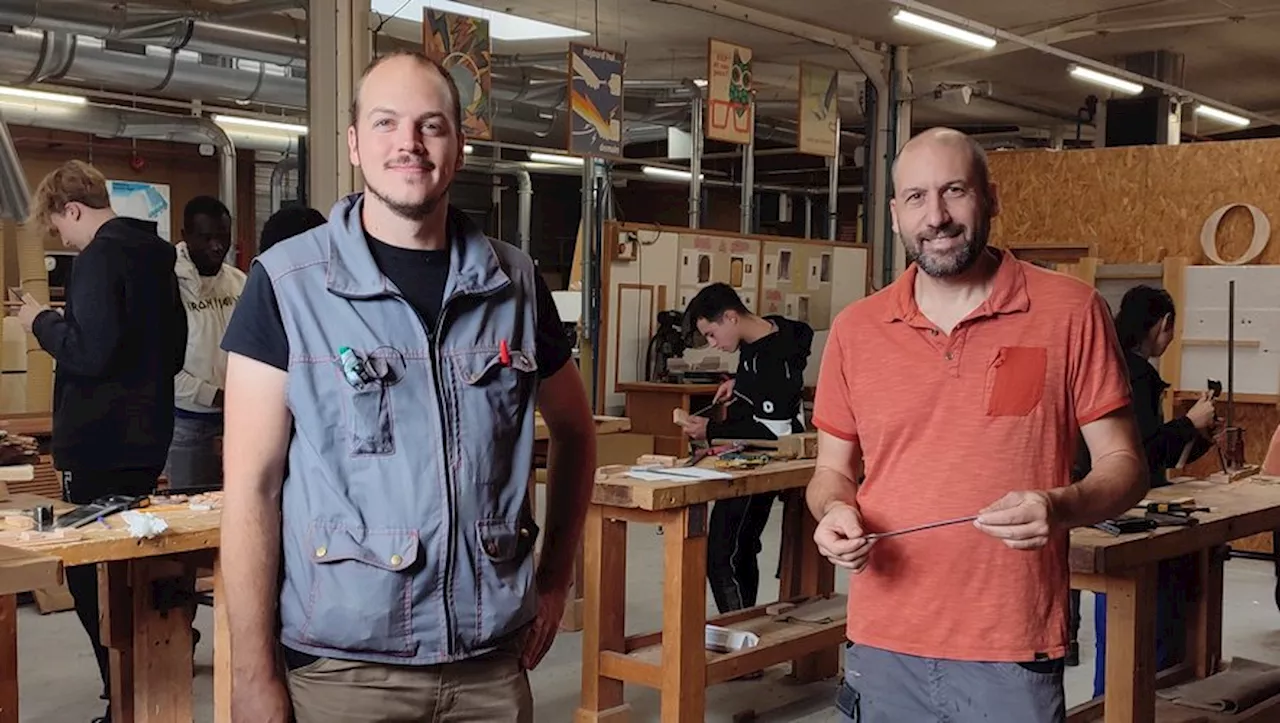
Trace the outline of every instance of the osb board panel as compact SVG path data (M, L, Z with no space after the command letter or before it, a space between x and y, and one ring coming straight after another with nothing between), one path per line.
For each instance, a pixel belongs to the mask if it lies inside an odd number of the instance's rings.
M1241 404L1235 404L1235 417L1234 424L1244 429L1246 461L1253 464L1261 464L1266 455L1270 440L1280 421L1280 412L1274 404ZM1199 460L1188 465L1186 475L1203 478L1216 471L1220 471L1220 465L1216 451L1212 450ZM1189 400L1175 403L1175 415L1185 414L1192 404ZM1225 416L1225 402L1221 402L1215 406L1219 417Z
M1228 203L1250 203L1261 209L1274 224L1280 224L1280 179L1273 171L1280 163L1280 139L1061 151L1004 151L990 154L990 168L1001 197L1001 212L993 224L993 242L1001 246L1040 244L1090 244L1107 263L1155 263L1167 256L1188 256L1193 264L1209 263L1200 246L1201 229L1208 216ZM1246 209L1238 208L1225 215L1217 235L1219 252L1224 259L1236 259L1246 250L1252 235L1252 220ZM1280 264L1280 243L1271 242L1255 263Z

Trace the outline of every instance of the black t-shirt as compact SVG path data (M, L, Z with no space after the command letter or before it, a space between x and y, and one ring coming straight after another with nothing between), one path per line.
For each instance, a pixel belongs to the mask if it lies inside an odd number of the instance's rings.
M288 341L271 281L260 264L255 264L249 274L236 310L223 337L222 349L243 355L283 370L287 370L289 354ZM395 247L366 235L371 252L380 271L401 291L433 334L441 311L449 271L450 255L449 250L420 250ZM540 275L535 275L538 327L536 334L536 357L540 378L546 378L558 371L572 358L572 346L565 333L551 293Z

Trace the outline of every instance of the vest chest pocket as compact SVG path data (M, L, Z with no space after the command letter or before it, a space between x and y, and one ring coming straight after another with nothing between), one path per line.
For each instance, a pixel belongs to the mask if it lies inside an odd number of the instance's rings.
M349 450L352 456L390 455L395 453L394 434L394 417L392 403L391 386L403 376L405 364L399 355L391 357L374 357L362 363L362 368L367 376L365 381L357 387L347 381L342 370L338 370L343 392Z
M533 355L519 350L513 350L506 354L483 351L457 353L452 357L455 373L460 389L459 407L465 424L479 424L486 428L509 426L517 424L524 405L532 392L538 366ZM475 432L479 429L465 428L464 432Z

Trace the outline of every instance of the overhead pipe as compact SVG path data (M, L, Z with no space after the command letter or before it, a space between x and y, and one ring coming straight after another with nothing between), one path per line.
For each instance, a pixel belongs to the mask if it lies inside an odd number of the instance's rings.
M0 118L0 218L6 218L22 223L30 214L30 189L25 177L22 164L6 124Z
M283 202L285 181L288 173L298 168L299 162L297 155L289 155L279 160L273 168L269 185L269 207L272 214L280 209Z
M201 117L168 115L141 110L91 104L74 106L34 99L18 101L7 99L0 106L0 121L31 127L87 133L103 137L143 139L212 144L219 152L219 197L234 218L236 211L236 146L224 130L210 120Z
M827 210L827 239L833 241L837 239L839 174L841 158L838 148L836 153L827 160L829 164ZM838 138L841 120L837 115L836 122L836 129Z
M748 142L744 149L742 163L742 178L740 208L740 232L744 234L754 233L754 158L755 134L753 129ZM753 107L750 112L754 127L755 112Z
M692 229L700 228L702 197L702 165L704 145L704 99L700 88L694 84L695 96L690 104L691 121L690 138L690 169L691 177L689 188L688 226Z

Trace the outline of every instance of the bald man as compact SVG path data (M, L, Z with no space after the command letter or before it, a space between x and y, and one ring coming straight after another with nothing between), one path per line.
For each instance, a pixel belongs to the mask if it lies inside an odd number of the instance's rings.
M893 227L902 240L910 265L900 278L880 292L848 307L834 320L821 365L813 421L820 431L820 451L806 501L819 523L814 539L826 557L857 575L850 587L845 675L836 703L848 720L863 723L919 721L1046 723L1064 720L1063 663L1067 651L1068 531L1125 512L1146 493L1146 473L1132 412L1125 365L1106 304L1094 289L1073 278L1031 265L987 244L999 203L982 148L958 131L934 128L906 144L894 168ZM975 514L977 521L872 541L866 535ZM1070 470L1079 432L1096 464L1085 478L1072 486ZM865 463L865 476L859 483L855 470Z

